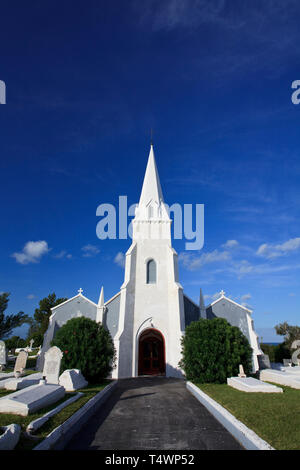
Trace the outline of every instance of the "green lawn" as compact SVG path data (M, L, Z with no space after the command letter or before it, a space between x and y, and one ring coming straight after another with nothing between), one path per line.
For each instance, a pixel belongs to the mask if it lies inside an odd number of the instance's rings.
M94 396L110 383L108 379L98 384L89 386L79 391L85 394L76 401L65 408L59 413L51 418L37 431L36 436L40 439L36 440L32 440L27 438L22 434L19 442L15 449L16 450L30 450L34 447L50 433L54 429L65 421ZM46 413L74 395L74 393L66 393L65 397L49 407L41 409L37 412L26 417L10 414L0 413L0 426L5 426L13 423L21 425L22 431L25 431L28 424L32 421L42 416ZM0 389L0 398L13 392Z
M277 450L300 450L300 390L294 389L280 385L284 393L250 393L239 391L225 384L199 384L195 382L200 389L220 404L268 443Z

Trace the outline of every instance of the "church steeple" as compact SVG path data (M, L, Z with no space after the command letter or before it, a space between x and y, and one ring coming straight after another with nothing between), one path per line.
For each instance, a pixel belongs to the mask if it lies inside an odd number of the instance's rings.
M160 204L163 200L163 196L161 187L157 168L154 153L152 140L151 142L150 149L147 166L144 178L142 190L140 198L139 205L143 205L147 206L150 201L157 202L155 203Z
M141 193L139 203L135 211L135 217L132 223L133 225L133 240L142 239L159 239L170 240L171 238L170 226L171 222L168 209L164 201L160 181L155 159L152 142L151 142L149 155L145 174Z

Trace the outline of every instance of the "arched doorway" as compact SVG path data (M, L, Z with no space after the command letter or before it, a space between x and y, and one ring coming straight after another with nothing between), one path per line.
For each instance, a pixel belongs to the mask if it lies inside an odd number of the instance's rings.
M139 354L138 375L165 375L165 346L164 339L162 335L158 330L154 329L147 329L140 335L139 342Z

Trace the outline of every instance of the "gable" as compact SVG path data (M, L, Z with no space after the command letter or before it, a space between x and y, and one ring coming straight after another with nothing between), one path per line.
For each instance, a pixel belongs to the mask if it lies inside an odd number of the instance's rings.
M56 328L63 325L72 318L83 316L91 319L96 321L97 310L97 306L92 302L88 299L84 297L79 295L55 307L51 316L53 322L55 322Z
M218 317L226 319L232 326L238 327L247 338L250 343L250 336L248 322L248 316L247 309L244 308L224 297L223 297L206 308L207 318L210 319Z

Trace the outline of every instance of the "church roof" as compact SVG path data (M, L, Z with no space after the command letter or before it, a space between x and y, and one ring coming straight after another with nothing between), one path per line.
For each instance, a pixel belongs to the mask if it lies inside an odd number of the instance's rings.
M231 299L225 296L225 294L222 290L220 294L221 296L205 308L207 309L212 306L219 302L220 300L224 300L224 299L229 302L245 310L251 314L253 311L240 304L239 304Z
M147 206L150 201L157 202L159 205L162 200L163 203L163 196L160 182L157 168L153 148L153 144L151 143L149 156L146 170L144 178L142 190L140 198L139 205L143 205Z
M51 308L51 310L52 312L57 309L66 304L72 301L77 298L80 298L85 300L86 301L87 301L95 306L97 306L97 304L96 304L92 301L86 297L81 294L83 293L79 293L73 297L59 304L54 307Z

